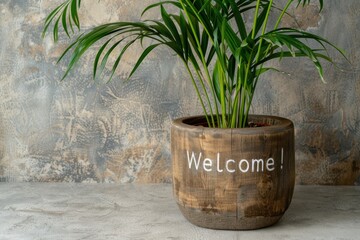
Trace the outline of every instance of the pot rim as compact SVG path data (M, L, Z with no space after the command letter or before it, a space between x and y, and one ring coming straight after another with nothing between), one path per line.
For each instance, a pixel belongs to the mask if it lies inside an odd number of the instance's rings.
M249 115L249 119L262 119L263 121L267 119L272 120L273 124L269 126L254 127L240 128L214 128L206 127L199 125L194 125L190 123L185 123L193 120L193 123L198 123L205 120L205 115L200 115L192 116L177 118L172 121L172 127L177 129L190 130L193 132L198 132L196 131L202 132L207 131L205 132L232 133L247 135L263 133L279 132L294 129L294 125L292 121L286 118L277 116L269 115L260 115L254 114L256 115Z

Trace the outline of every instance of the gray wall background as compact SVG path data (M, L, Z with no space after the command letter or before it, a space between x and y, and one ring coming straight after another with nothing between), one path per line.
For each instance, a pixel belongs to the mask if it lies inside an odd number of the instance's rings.
M0 0L0 181L130 182L154 183L171 181L171 163L169 129L171 120L177 117L202 113L182 64L166 49L160 49L152 54L133 78L127 82L122 81L129 72L134 61L133 56L140 53L141 48L133 49L122 64L115 81L108 84L92 82L91 72L93 53L88 54L65 81L59 82L66 66L65 62L56 65L57 59L70 41L63 34L58 44L53 43L50 35L42 40L41 35L44 17L62 1L38 0ZM292 17L288 17L284 25L301 27L327 38L345 50L351 63L331 51L340 70L329 64L324 65L327 84L322 83L313 67L308 61L301 59L273 63L286 73L271 73L262 79L257 90L252 112L260 114L268 114L284 116L293 120L296 126L296 152L297 184L360 184L360 17L360 0L326 0L324 11L319 14L316 1L309 7L292 11ZM83 1L81 18L83 30L96 24L120 20L137 20L143 8L155 0L105 0L99 1ZM155 12L147 16L157 18L159 13Z

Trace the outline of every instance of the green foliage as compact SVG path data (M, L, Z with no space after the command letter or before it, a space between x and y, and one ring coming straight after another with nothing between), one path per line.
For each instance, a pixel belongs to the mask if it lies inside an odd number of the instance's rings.
M73 33L74 33L74 29L73 25L75 25L80 31L80 23L78 15L78 9L80 8L81 0L67 0L53 10L48 16L45 21L45 24L43 32L43 38L52 22L54 22L53 35L54 41L58 41L58 37L59 23L63 24L62 25L64 30L68 37L70 37L69 29Z
M320 59L332 62L326 51L327 46L333 47L343 55L345 54L334 45L322 37L303 31L291 28L280 28L280 23L291 4L303 5L309 4L311 0L288 0L286 5L282 8L276 7L273 0L166 0L145 7L143 14L155 8L160 10L161 20L145 20L137 22L118 22L106 24L95 27L75 40L67 49L60 59L70 52L71 57L64 79L85 52L96 43L101 42L94 60L93 74L94 78L101 75L108 64L109 55L116 54L116 60L112 63L111 72L109 80L111 80L125 52L136 42L145 43L145 39L149 40L129 75L129 79L138 68L149 53L159 46L167 46L182 60L188 72L208 122L209 127L234 128L246 127L250 107L259 78L264 73L273 69L263 65L273 59L281 59L289 57L305 57L311 60L323 80L323 70ZM73 33L73 25L80 27L78 12L80 5L80 0L67 0L50 13L45 22L44 33L48 30L50 23L54 22L53 33L54 41L58 39L59 24L60 20L65 32L69 36L69 28ZM251 28L247 27L243 17L244 13L251 13L254 19ZM278 14L277 20L274 26L269 26L269 16L274 13ZM176 13L166 11L169 5L178 10ZM309 46L312 41L319 46L315 49ZM319 0L320 10L323 6L323 0Z

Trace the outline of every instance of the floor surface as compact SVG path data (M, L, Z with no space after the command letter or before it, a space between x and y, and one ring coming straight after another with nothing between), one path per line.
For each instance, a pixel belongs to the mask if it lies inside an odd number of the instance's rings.
M173 200L171 185L136 185L132 184L122 185L99 184L33 183L0 183L0 240L27 239L100 239L108 240L115 239L146 240L150 239L159 240L165 239L178 240L184 239L195 240L238 240L242 239L251 240L283 240L304 240L308 239L321 240L329 240L333 239L344 240L360 239L360 187L297 186L291 206L279 223L271 227L254 231L219 231L200 228L191 224L184 219Z

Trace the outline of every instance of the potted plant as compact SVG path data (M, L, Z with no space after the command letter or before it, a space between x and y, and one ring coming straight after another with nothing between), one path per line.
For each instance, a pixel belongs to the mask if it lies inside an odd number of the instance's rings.
M292 4L302 5L309 4L311 0L288 0L284 6L277 6L273 0L164 0L150 5L144 9L143 15L152 9L159 9L162 20L143 20L136 22L117 22L100 25L81 35L66 49L60 60L67 54L71 55L64 78L87 50L96 43L100 43L94 61L93 78L101 75L109 64L109 55L115 55L115 61L111 62L109 81L113 78L124 54L134 43L139 42L145 47L129 75L129 79L150 52L159 46L165 46L172 50L183 62L203 110L203 115L174 120L171 131L172 138L173 183L174 195L181 211L189 221L199 226L218 229L254 229L268 226L277 222L289 206L293 193L295 178L294 124L288 119L272 116L249 115L251 104L257 84L264 73L270 70L276 70L266 63L272 60L293 57L306 57L315 65L323 81L323 70L320 59L332 62L326 51L326 47L332 47L344 55L341 50L324 38L298 29L281 27L282 20ZM78 14L81 0L66 0L49 14L45 21L44 34L53 26L53 37L56 42L60 25L69 38L75 27L81 29ZM245 23L244 15L253 16L251 24ZM273 13L276 17L271 25L269 19ZM321 11L324 1L318 0Z

